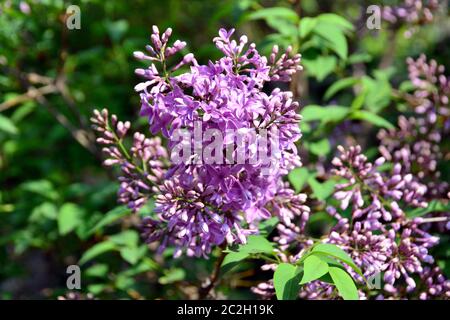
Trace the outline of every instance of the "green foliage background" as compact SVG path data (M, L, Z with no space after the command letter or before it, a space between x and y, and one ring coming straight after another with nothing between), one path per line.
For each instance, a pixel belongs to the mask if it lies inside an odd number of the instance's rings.
M152 25L173 28L173 38L187 41L185 52L194 52L201 63L220 56L211 41L220 27L236 27L239 34L245 34L267 53L272 44L293 45L295 51L301 52L305 69L292 85L303 107L302 142L304 168L294 170L288 177L297 191L307 190L313 199L324 200L330 196L333 186L322 182L314 162L332 157L334 145L328 139L337 125L351 120L359 132L346 138L365 146L369 154L376 151L375 132L382 127L392 127L398 114L408 107L397 101L392 89L407 90L405 58L424 53L449 68L450 35L448 14L431 24L421 27L411 40L403 36L405 27L393 32L386 26L377 31L366 30L361 13L370 3L363 1L225 1L221 0L115 1L86 0L82 1L43 0L28 2L32 12L20 11L20 0L0 3L0 201L0 299L21 298L54 298L66 292L66 266L79 263L82 268L82 292L89 292L101 298L166 299L189 298L213 267L213 260L187 259L172 260L170 252L159 258L141 242L135 227L140 219L116 203L117 181L101 165L101 158L87 121L93 109L107 107L121 118L132 121L134 128L146 132L146 119L138 117L139 99L133 88L138 80L133 71L140 64L133 59L132 52L141 49L148 43ZM259 272L258 264L246 261L239 264L238 271L225 274L220 290L224 298L255 298L248 289L265 276ZM64 24L65 10L70 3L81 7L81 30L68 30ZM312 230L322 228L328 219L320 212L312 218ZM448 246L446 240L441 245L441 263L448 273ZM56 78L58 85L45 95L33 95L33 90L52 84ZM319 129L311 130L310 122L320 120ZM350 87L358 84L363 89L355 93ZM324 113L321 106L334 105ZM448 166L442 171L449 177ZM142 213L152 210L150 204Z

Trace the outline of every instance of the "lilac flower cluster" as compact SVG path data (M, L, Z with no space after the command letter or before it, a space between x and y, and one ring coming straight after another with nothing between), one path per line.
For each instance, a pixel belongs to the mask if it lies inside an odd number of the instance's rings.
M340 203L340 209L347 209L351 200L351 218L345 218L332 207L328 207L328 212L339 221L330 232L327 241L338 245L350 254L354 261L361 269L366 277L372 276L383 273L384 287L384 296L401 297L418 291L417 278L431 278L423 273L431 267L439 275L438 288L433 288L437 285L434 280L421 282L421 286L428 286L427 290L438 293L441 298L450 298L450 293L447 289L450 285L449 280L443 280L442 272L437 267L433 267L434 260L428 251L439 242L439 238L424 231L421 227L426 220L420 217L411 219L407 216L402 208L419 206L423 207L428 204L422 199L427 188L414 180L411 174L401 175L401 163L395 164L392 172L381 171L379 167L385 158L378 158L373 166L361 152L361 148L357 146L347 149L339 148L341 155L332 161L336 168L334 173L348 181L337 186L334 196Z
M433 21L434 15L439 8L438 0L405 0L402 5L397 6L393 7L389 6L384 6L382 10L382 18L386 21L393 24L397 24L404 23L410 26L410 28L405 34L408 38L414 33L417 26L430 23Z
M124 139L128 132L131 126L130 122L118 121L116 114L110 117L107 109L103 109L102 111L94 110L94 114L91 120L94 129L98 134L97 143L103 146L102 152L108 157L104 160L104 165L109 167L115 165L120 166L121 174L118 179L120 183L120 187L118 193L118 198L119 202L126 205L135 212L139 210L148 200L151 194L153 187L163 181L167 168L167 151L161 144L161 140L157 137L149 139L139 132L134 133L132 146L129 152L124 146Z
M402 174L401 163L395 164L390 172L382 167L386 159L380 158L371 164L358 146L344 148L339 146L340 155L332 160L334 167L331 173L347 181L336 185L334 197L338 202L338 207L328 206L326 211L338 222L323 236L321 241L335 244L348 253L367 279L378 277L382 285L382 293L375 295L377 291L372 291L366 285L365 280L350 268L346 269L362 286L359 292L360 299L398 299L408 297L414 297L422 299L450 299L450 281L445 278L441 270L435 264L434 259L429 250L439 242L439 238L428 233L423 227L428 221L424 217L408 218L405 208L426 207L427 203L423 198L427 188L415 180L411 174ZM296 219L297 228L287 228L283 222L278 225L278 235L273 238L279 243L279 261L295 263L313 243L312 239L303 233L303 221ZM317 280L304 285L300 290L299 299L340 299L333 285ZM253 292L265 299L271 299L274 295L273 281L269 280L252 288ZM276 264L269 263L262 266L262 270L275 270Z
M299 236L303 234L310 215L310 208L305 203L307 198L306 194L295 194L293 190L284 185L277 193L274 198L271 205L271 209L275 214L281 218L279 223L277 224L278 236L273 239L278 243L281 250L285 250L293 243L299 244ZM310 245L313 243L306 239L304 240Z
M405 215L402 209L401 202L418 207L426 207L427 203L423 201L423 197L426 191L426 187L414 180L411 174L402 175L402 166L399 162L395 164L391 174L387 175L383 175L378 169L386 160L382 157L378 158L373 164L368 161L365 155L361 154L361 146L355 146L345 150L342 146L338 146L338 150L342 153L340 157L335 157L332 162L335 167L333 173L347 180L347 182L336 185L336 192L334 196L340 203L340 209L345 210L352 202L352 219L359 219L364 218L364 229L371 230L379 229L384 222L390 222L403 218ZM366 201L363 196L364 193L368 194Z
M428 63L425 56L421 55L417 60L408 59L409 77L415 88L414 93L406 99L415 108L412 116L408 118L401 116L398 121L398 128L389 130L381 130L377 137L382 141L379 150L386 159L394 162L401 161L404 165L404 172L411 172L428 186L427 199L446 198L448 191L448 183L440 180L441 174L438 169L439 162L443 160L445 155L441 146L443 139L450 133L450 109L449 105L450 89L450 79L444 75L444 67L432 60Z
M151 133L160 134L167 140L168 151L162 147L159 138L148 139L136 133L130 155L123 146L122 139L131 124L118 122L114 116L112 125L108 125L107 114L96 112L92 120L101 135L98 142L107 146L104 151L108 156L106 164L119 164L123 172L118 200L137 210L145 203L152 194L156 194L155 216L146 217L143 221L142 232L147 242L160 241L160 253L168 246L174 246L176 258L185 251L190 256L207 256L213 247L225 244L245 243L247 235L255 232L257 221L277 215L286 223L298 215L307 216L307 210L302 207L303 197L299 195L293 203L288 201L294 192L283 185L282 178L290 169L301 165L295 143L301 136L299 128L300 115L296 112L299 106L293 99L292 93L275 89L269 95L263 91L264 84L273 81L289 81L292 75L300 69L300 55L289 56L291 48L278 57L279 48L275 46L269 59L260 55L253 43L249 44L246 36L241 36L238 42L232 38L234 31L221 29L218 36L213 40L216 46L225 55L220 60L203 65L199 64L192 53L185 54L181 60L170 67L168 59L184 49L187 43L177 40L170 46L169 41L172 32L170 28L161 34L158 28L154 26L150 45L146 45L146 52L134 52L135 58L152 63L147 69L138 68L135 72L146 80L135 87L141 98L141 115L148 117ZM196 123L200 123L201 133L213 129L224 135L224 147L214 152L225 154L228 148L238 146L236 139L229 131L256 132L256 136L248 136L248 153L256 153L251 142L257 140L267 139L270 143L263 153L269 156L269 161L260 160L251 163L237 164L229 159L224 163L199 165L197 161L201 156L194 147L199 143L192 138L194 153L189 162L170 163L179 139L177 134L181 129L195 137ZM271 143L276 140L279 144L276 153ZM261 136L264 130L269 133L267 137ZM236 159L235 151L231 157ZM140 165L134 163L135 158Z
M435 200L448 201L450 194L449 183L442 179L439 168L449 156L446 146L446 138L450 131L450 109L449 105L450 91L450 79L444 74L445 68L432 59L428 62L425 56L421 55L417 60L407 58L409 77L414 87L413 93L405 96L406 102L413 107L413 112L410 117L400 116L398 120L398 128L387 130L382 130L377 134L381 142L379 149L383 156L390 161L400 161L404 164L403 171L413 173L416 180L427 185L427 192L425 196L428 201ZM444 231L450 229L450 212L441 212L437 213L431 212L429 216L442 218L442 222L435 224L437 230Z

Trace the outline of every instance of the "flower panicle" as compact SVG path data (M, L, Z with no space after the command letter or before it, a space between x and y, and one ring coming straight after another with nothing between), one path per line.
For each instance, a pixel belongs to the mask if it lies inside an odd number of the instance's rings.
M127 149L125 146L124 141L131 126L130 122L125 122L119 121L116 115L109 116L109 112L106 108L101 111L95 109L91 121L94 129L98 134L97 143L103 146L102 151L105 156L104 165L109 167L114 166L120 166L121 175L118 178L120 185L118 193L118 198L119 202L126 205L135 212L137 211L146 203L153 192L153 186L157 184L164 179L166 168L166 164L168 157L167 151L161 144L161 139L157 137L149 139L139 132L134 132L131 148Z

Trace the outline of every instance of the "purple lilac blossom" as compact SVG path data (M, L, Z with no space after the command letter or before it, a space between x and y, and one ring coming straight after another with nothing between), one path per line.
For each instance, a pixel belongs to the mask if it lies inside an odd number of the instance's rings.
M383 158L378 158L373 166L361 152L361 148L358 146L347 149L339 148L341 155L332 161L336 167L335 174L349 181L336 186L335 198L340 201L340 209L345 210L352 202L350 219L344 218L335 207L328 207L328 212L339 221L330 233L326 240L337 245L347 252L361 269L366 277L372 276L383 273L384 289L383 297L398 297L417 291L416 277L423 277L423 272L433 265L434 259L430 254L429 250L439 242L439 238L428 233L421 228L426 219L420 217L414 218L408 218L403 208L416 206L424 207L428 204L424 201L425 187L413 179L411 174L401 175L401 163L395 163L392 173L379 170L379 166L385 162ZM363 281L350 268L348 271L358 280ZM350 190L345 189L352 185Z
M348 181L337 185L334 196L340 205L336 208L328 205L327 211L337 222L320 240L337 245L348 253L367 279L376 277L381 280L381 288L371 289L366 286L365 280L349 267L345 267L360 286L359 295L361 299L399 299L410 297L424 299L448 299L450 283L436 265L430 249L438 244L440 238L427 232L423 226L429 223L425 217L408 218L406 212L407 208L424 207L428 204L423 199L426 188L409 174L403 175L400 163L395 164L390 172L381 168L385 161L383 157L372 163L362 154L359 145L346 149L339 147L340 155L332 160L335 169L331 172ZM300 227L303 223L297 220L297 228L286 228L282 222L278 227L278 235L273 238L279 245L278 257L280 261L295 263L313 243ZM340 299L333 285L317 280L300 287L299 299ZM274 295L273 283L269 280L252 288L253 292L265 299L271 299ZM277 264L264 264L262 270L274 271Z
M332 162L335 167L332 171L334 174L347 180L346 182L336 185L336 191L333 197L340 202L340 209L344 210L348 208L351 203L352 210L352 218L356 220L363 220L363 229L370 230L375 230L380 228L384 222L392 222L404 217L401 202L416 207L426 207L427 205L423 198L427 188L414 180L411 174L402 175L402 164L396 163L393 168L391 174L383 174L379 171L379 167L386 161L383 157L378 158L373 164L367 160L366 156L362 154L360 146L352 146L345 150L342 146L338 146L341 155L334 158ZM336 210L331 208L328 210Z
M429 199L447 198L449 187L448 183L441 180L441 174L439 170L439 163L445 159L448 155L441 145L450 132L450 109L449 105L450 89L450 79L444 75L445 70L443 66L432 60L428 62L425 55L421 55L417 60L407 59L410 80L414 87L414 93L406 98L413 108L413 114L409 117L400 116L398 120L398 128L387 130L383 129L377 134L381 142L379 149L382 154L387 160L404 164L403 171L413 173L421 182L426 184L428 188L426 196Z
M119 165L122 173L118 178L120 185L118 193L118 199L120 203L125 204L134 212L138 211L148 200L151 195L152 186L162 182L166 171L167 151L161 144L161 139L157 137L149 139L139 132L134 133L132 145L130 151L126 150L123 145L123 141L131 126L130 122L123 122L118 120L116 115L109 116L108 110L104 109L102 111L94 110L94 114L91 120L94 129L98 134L97 143L103 146L102 150L106 157L103 165L108 166Z
M435 200L448 202L450 192L448 182L443 179L439 168L443 165L450 155L446 146L446 138L450 132L450 109L449 105L450 91L450 80L445 74L445 69L434 60L428 60L424 54L417 59L407 58L409 78L414 88L413 93L405 95L405 100L413 109L410 117L400 116L398 120L398 128L387 130L380 130L378 137L381 142L379 149L382 154L387 160L404 164L401 170L405 173L412 173L415 180L428 186L425 198L429 201ZM442 233L450 229L450 212L431 212L427 216L441 219L441 222L433 223L433 227Z
M190 256L207 256L215 245L246 243L246 236L255 232L257 222L275 215L287 223L296 216L308 217L309 213L302 206L303 196L295 196L296 200L291 203L286 199L294 193L283 185L282 178L293 168L301 165L295 144L300 138L298 103L294 101L292 93L275 89L269 94L263 91L264 84L273 81L290 81L292 75L300 69L300 54L290 57L291 47L278 57L279 48L275 45L269 58L260 55L253 43L249 44L246 36L241 36L238 41L233 39L234 30L219 29L219 36L213 39L216 46L224 55L220 60L203 65L199 64L192 53L185 54L180 61L170 65L167 60L185 48L187 43L177 40L170 46L169 41L172 32L170 28L161 34L158 28L154 26L150 45L146 45L146 53L140 51L133 53L137 59L150 62L150 67L136 69L136 74L146 79L134 87L141 97L141 115L148 117L151 134L162 134L170 155L179 142L176 130L182 129L195 136L196 125L200 123L199 127L202 133L212 129L219 131L225 138L223 153L229 146L236 147L238 143L227 131L256 132L256 137L248 133L249 153L256 152L252 144L265 138L271 143L262 152L269 159L235 164L234 162L200 164L196 162L201 155L194 152L193 161L178 163L169 163L169 155L163 154L164 160L160 162L159 146L146 153L145 136L136 135L131 156L140 160L143 165L135 173L135 166L114 143L120 142L131 125L113 119L115 130L107 129L105 115L97 113L93 120L101 136L97 142L109 146L104 150L108 157L105 163L109 165L120 165L124 174L120 179L121 185L119 200L136 210L142 207L152 194L156 194L155 214L144 219L142 225L142 233L147 242L160 241L160 253L168 246L174 246L176 258L185 252ZM278 142L277 151L272 146L274 141ZM148 143L153 144L161 141L150 139ZM267 137L262 136L263 131L267 132ZM235 151L231 160L236 160Z
M439 4L438 0L404 0L402 4L394 7L388 6L384 6L381 13L383 20L397 26L405 24L409 27L405 34L408 39L417 31L417 26L431 23L433 20L436 13L439 8Z

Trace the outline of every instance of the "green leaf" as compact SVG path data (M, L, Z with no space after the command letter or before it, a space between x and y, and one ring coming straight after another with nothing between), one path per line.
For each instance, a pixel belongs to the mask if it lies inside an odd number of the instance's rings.
M2 131L6 133L14 135L18 133L19 131L18 129L12 121L8 118L0 114L0 131Z
M349 112L349 108L344 106L325 106L325 107L317 105L308 105L303 108L300 113L301 113L304 122L319 120L323 123L332 122L338 122L342 120L347 116Z
M92 234L106 226L111 224L116 221L124 217L130 213L130 209L125 206L120 206L108 212L107 212L101 220L90 230L89 230L88 234Z
M301 275L301 268L287 263L282 263L278 265L273 277L273 281L277 299L282 300L294 300L298 297L298 293L300 288L300 284L299 283Z
M184 269L178 268L167 270L165 275L159 279L159 283L164 285L184 280L186 273Z
M129 29L129 25L127 21L125 20L120 20L116 21L109 21L105 22L106 28L112 41L117 43L121 40L128 30Z
M115 280L114 284L116 288L126 291L131 288L136 284L136 279L132 277L130 277L123 273L120 273L115 279Z
M250 254L246 252L229 252L225 257L221 267L222 268L222 272L225 273L229 271L235 267L244 260L248 258Z
M117 250L117 247L113 242L109 241L105 241L96 244L86 251L85 252L82 256L79 261L79 265L82 265L87 262L104 253L110 251Z
M327 23L331 24L344 31L352 31L355 29L353 24L343 17L336 14L330 13L325 13L320 15L316 18L319 19L320 24L321 23Z
M342 268L344 268L340 261L330 256L324 254L320 252L311 252L307 257L311 256L316 256L326 263L329 265L327 266L332 266Z
M320 140L317 142L311 142L308 144L308 148L310 152L318 156L324 156L328 154L331 150L330 144L328 139L326 138Z
M346 59L348 54L348 47L346 38L342 30L338 28L333 24L327 23L318 23L316 27L314 28L314 32L326 40L329 44L329 49L334 51L341 59Z
M282 19L296 23L298 22L299 18L295 11L291 9L283 7L274 7L270 8L267 8L261 9L248 15L247 18L248 20L265 19L271 19L275 18Z
M317 23L318 22L317 19L309 17L305 17L300 19L299 28L300 37L303 38L304 38L313 30Z
M334 244L320 243L313 247L312 252L313 253L320 253L331 256L345 263L353 269L364 278L364 277L359 267L355 264L350 256L343 250Z
M350 64L364 63L371 62L373 58L372 57L370 54L366 53L356 53L349 56L347 62Z
M137 245L139 240L139 236L137 232L133 230L126 230L120 233L109 237L109 241L119 246L134 247L138 246Z
M328 266L327 262L326 262L319 257L314 255L309 255L304 261L304 271L302 279L300 283L300 284L304 284L315 280L318 279L327 273L328 273Z
M31 214L28 218L30 222L37 223L47 220L56 220L58 216L58 209L54 203L50 202L44 202L34 208Z
M372 124L376 126L385 128L390 129L396 128L390 123L390 122L379 116L375 114L368 111L362 110L357 110L352 113L351 118L354 119L363 120Z
M238 252L244 252L249 254L264 253L272 253L274 249L273 243L269 241L264 237L260 235L250 235L247 239L247 243L244 245L239 246Z
M124 247L120 249L120 253L123 259L132 265L136 264L143 256L145 254L147 249L146 246L136 247L130 246L132 247Z
M149 258L144 256L140 262L136 265L132 266L121 273L128 276L134 276L139 274L145 272L152 270L158 270L159 266L156 262Z
M57 200L59 196L51 182L47 180L36 180L32 181L26 182L21 185L22 190L38 194L48 199L53 200Z
M317 80L322 81L331 73L333 72L337 64L337 60L335 56L331 55L327 56L319 56L314 59L310 59L304 58L302 61L303 64L307 73L317 78Z
M107 273L109 268L107 264L96 264L89 268L85 271L84 272L85 275L91 277L104 277Z
M309 176L309 172L307 168L303 167L301 168L296 168L290 171L288 175L288 179L291 184L294 188L294 189L297 193L301 191L303 187Z
M402 92L404 92L408 93L416 89L416 86L410 80L406 80L401 83L398 90Z
M339 293L344 300L359 300L358 292L355 284L352 278L347 272L340 268L333 267L329 267L329 273Z
M274 230L276 226L279 222L279 219L276 217L272 217L268 219L262 221L258 224L259 234L265 237L266 237Z
M297 25L287 20L281 20L278 18L269 18L265 20L270 27L278 32L282 35L290 38L292 42L296 42L298 39L298 30Z
M37 103L33 100L24 103L14 111L15 112L11 115L10 120L11 120L16 124L20 122L24 119L37 108Z
M84 213L82 208L75 204L71 203L66 203L59 209L58 220L58 229L60 235L66 235L77 227L82 221L82 217Z
M373 79L367 76L362 76L362 82L363 88L365 95L364 103L367 109L368 109L374 113L378 113L380 111L384 108L388 106L391 100L391 93L392 89L389 81L388 74L379 72L374 72L377 78Z
M339 80L335 82L329 87L325 93L324 98L326 100L328 100L338 92L348 87L350 87L358 83L360 79L353 77L347 77L349 78L344 78Z
M356 111L362 108L366 99L367 93L367 88L362 88L364 89L360 91L352 102L350 109Z
M335 182L331 180L325 181L324 183L320 183L320 182L316 180L314 176L310 176L307 181L313 192L313 193L317 199L323 201L326 199L334 192Z
M92 284L87 287L89 293L92 293L93 295L97 295L104 291L108 286L107 285L103 283L98 283L100 284Z

